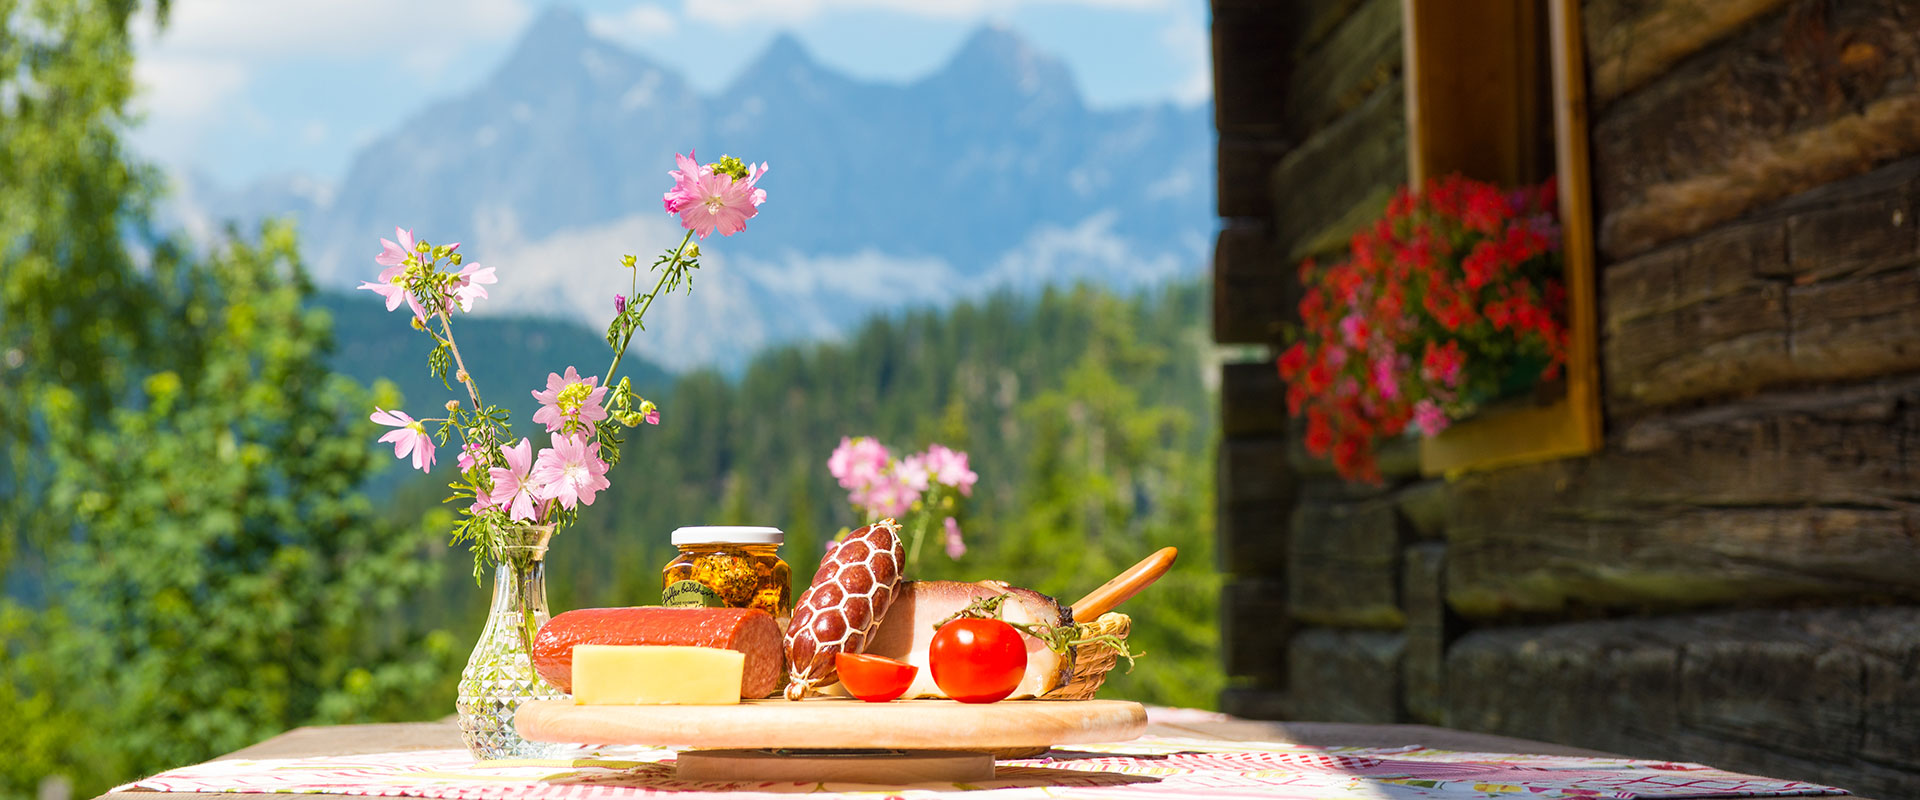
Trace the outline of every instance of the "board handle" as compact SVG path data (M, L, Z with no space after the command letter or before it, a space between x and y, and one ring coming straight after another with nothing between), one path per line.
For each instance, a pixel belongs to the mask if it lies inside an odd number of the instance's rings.
M1164 575L1176 560L1178 551L1176 547L1165 547L1149 556L1072 604L1071 609L1073 620L1080 623L1090 622L1119 605Z

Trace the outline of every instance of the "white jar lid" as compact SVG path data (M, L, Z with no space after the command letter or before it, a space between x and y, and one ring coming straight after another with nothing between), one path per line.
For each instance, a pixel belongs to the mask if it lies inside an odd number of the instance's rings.
M678 528L671 534L671 543L676 546L704 544L783 544L784 534L779 528L746 526L692 526Z

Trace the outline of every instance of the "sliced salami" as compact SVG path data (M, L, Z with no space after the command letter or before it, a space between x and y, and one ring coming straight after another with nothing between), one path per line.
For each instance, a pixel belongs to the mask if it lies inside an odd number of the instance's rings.
M789 700L798 700L837 680L834 664L837 653L861 653L870 635L893 601L905 558L897 523L890 518L857 530L823 559L812 585L799 597L786 637L789 677L786 695Z

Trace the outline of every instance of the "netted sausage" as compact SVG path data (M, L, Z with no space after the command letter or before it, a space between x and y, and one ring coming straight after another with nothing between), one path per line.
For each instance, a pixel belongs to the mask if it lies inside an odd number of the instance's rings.
M839 652L861 653L868 637L893 601L905 555L898 534L899 526L890 518L857 530L824 558L811 586L800 596L786 636L789 676L786 697L795 701L836 680L835 657Z

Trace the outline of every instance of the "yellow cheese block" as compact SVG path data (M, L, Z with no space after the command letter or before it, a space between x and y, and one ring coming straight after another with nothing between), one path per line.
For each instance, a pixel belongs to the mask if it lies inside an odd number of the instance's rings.
M718 705L739 703L745 655L735 650L689 646L625 646L584 644L574 647L572 662L573 697L576 705Z

